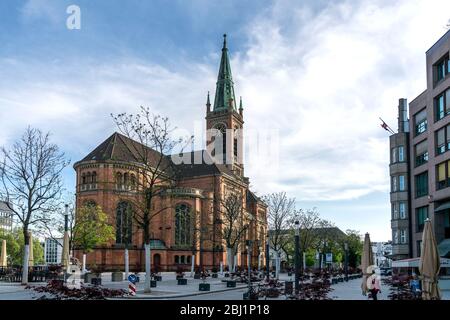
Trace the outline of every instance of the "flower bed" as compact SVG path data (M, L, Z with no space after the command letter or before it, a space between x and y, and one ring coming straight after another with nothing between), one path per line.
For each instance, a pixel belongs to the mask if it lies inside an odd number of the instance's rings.
M64 282L59 280L50 280L46 286L36 286L38 287L27 286L26 289L30 289L42 293L47 293L51 295L50 297L44 296L39 299L44 300L44 299L55 300L106 300L106 298L116 297L120 297L125 295L128 293L124 290L121 290L104 288L99 286L86 286L82 285L80 289L73 288L73 289L64 286Z

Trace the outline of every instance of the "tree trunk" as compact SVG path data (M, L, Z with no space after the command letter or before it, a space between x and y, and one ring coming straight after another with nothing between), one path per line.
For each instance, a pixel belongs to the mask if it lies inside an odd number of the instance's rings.
M237 260L237 255L234 255L233 270L233 272L236 272L237 266L237 262L238 258Z
M124 256L125 260L125 279L128 280L129 272L129 253L128 248L125 248Z
M233 272L233 265L234 259L233 252L233 248L231 248L227 247L227 263L229 271L229 272Z
M145 270L146 274L145 281L144 293L150 293L151 291L150 283L151 277L151 252L150 245L151 244L147 243L144 245L145 251Z

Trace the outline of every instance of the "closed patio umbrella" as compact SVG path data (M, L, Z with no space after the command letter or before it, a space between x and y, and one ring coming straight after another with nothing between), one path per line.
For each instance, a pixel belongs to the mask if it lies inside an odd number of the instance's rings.
M422 237L422 247L419 265L419 271L421 276L422 288L422 298L425 300L441 299L440 291L438 285L438 276L440 268L440 259L435 237L433 231L430 219L426 219Z
M29 249L29 258L28 267L33 267L34 265L33 247L33 241L32 234L33 233L29 232L29 242L30 240Z
M6 240L2 240L2 244L0 256L0 267L7 267L7 257L6 244Z
M62 265L64 270L67 271L69 268L70 262L69 247L69 243L68 222L68 206L66 203L65 208L65 230L64 234L62 251L61 262Z
M367 278L372 275L370 274L372 273L367 273L372 270L368 270L369 266L373 266L373 255L371 246L369 233L366 233L365 236L364 240L362 256L361 261L361 267L363 274L362 282L361 287L363 295L366 295L368 291L367 282Z

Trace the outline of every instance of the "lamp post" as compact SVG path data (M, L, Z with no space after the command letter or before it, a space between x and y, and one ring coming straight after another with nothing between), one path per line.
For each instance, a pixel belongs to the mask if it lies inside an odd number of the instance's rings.
M270 279L270 269L269 271L270 257L269 252L270 252L269 235L269 233L267 233L266 244L266 269L267 281L271 280Z
M297 294L299 291L299 280L300 262L299 246L300 242L300 225L299 220L295 221L295 293Z
M345 253L345 262L344 267L345 277L345 281L348 282L348 244L346 241L344 245Z

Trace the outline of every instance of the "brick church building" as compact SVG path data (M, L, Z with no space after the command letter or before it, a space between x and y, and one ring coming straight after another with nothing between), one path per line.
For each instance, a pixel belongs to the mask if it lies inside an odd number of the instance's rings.
M173 164L176 174L175 184L161 193L154 202L155 211L162 207L162 211L151 220L150 229L151 265L159 270L175 270L180 266L189 270L193 256L195 265L207 268L219 267L220 263L227 265L227 254L226 245L222 235L223 230L221 205L226 193L231 190L238 193L242 202L242 220L248 227L238 245L236 257L238 266L246 266L248 257L245 240L253 240L251 256L252 265L265 265L265 247L267 231L267 207L249 188L249 178L244 176L244 166L241 160L243 144L243 112L242 99L237 108L225 34L215 95L214 104L210 104L209 92L206 105L206 128L228 133L221 141L225 157L231 161L205 161ZM130 199L137 196L135 182L139 177L139 169L132 151L137 146L144 147L135 141L117 132L109 137L85 157L74 164L76 175L76 204L78 208L88 203L99 205L108 216L109 221L116 229L116 239L107 245L96 248L87 255L87 266L95 265L107 270L124 269L125 240L128 240L130 270L143 271L145 267L145 256L143 242L143 233L127 215L132 206ZM214 144L214 138L207 138L207 149L183 154L192 159L215 159L214 151L210 152L209 145ZM81 250L74 250L75 257L81 260L82 254ZM124 237L124 227L131 232Z

